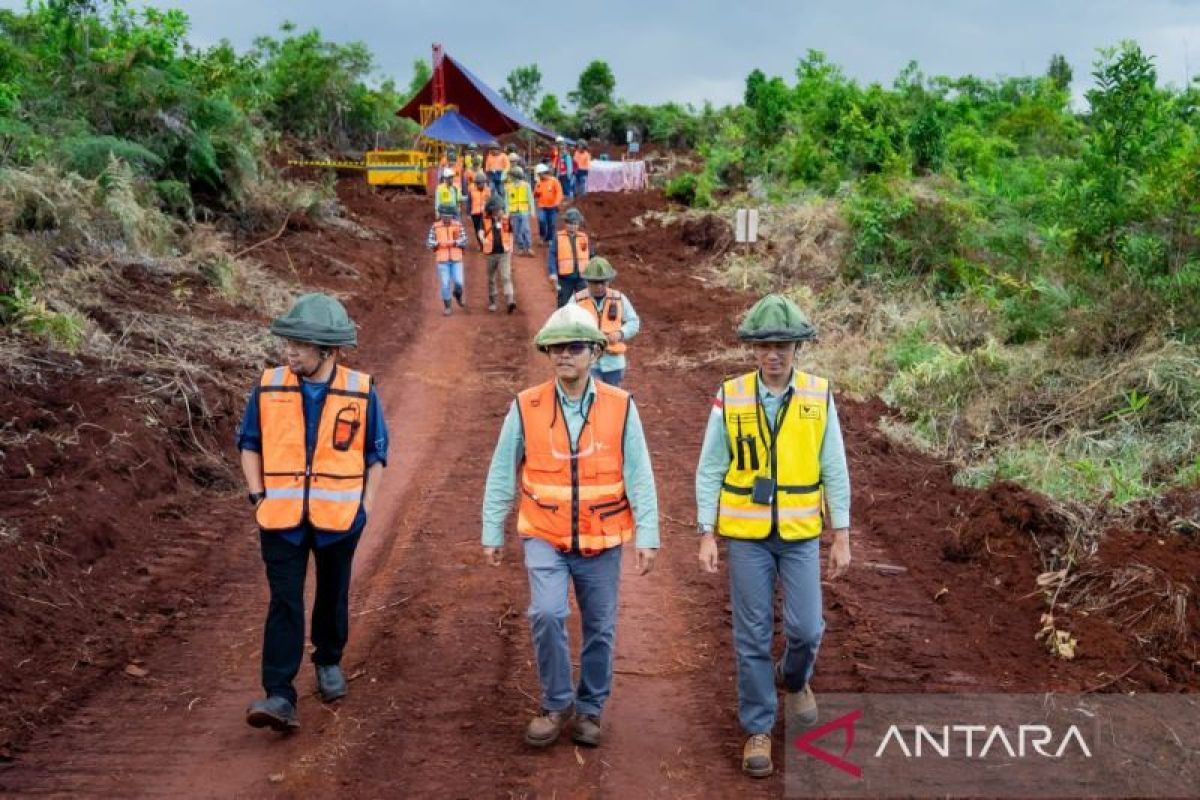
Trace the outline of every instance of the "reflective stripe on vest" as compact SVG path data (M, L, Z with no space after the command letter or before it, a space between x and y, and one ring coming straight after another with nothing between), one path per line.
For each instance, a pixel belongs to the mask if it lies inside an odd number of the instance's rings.
M569 432L560 407L555 382L549 382L522 392L517 400L523 431L525 453L520 476L520 498L517 531L523 536L540 538L563 552L575 551L589 557L631 540L635 523L623 480L623 443L630 398L623 390L593 381L596 393L580 433L576 447L572 447Z
M435 251L435 256L438 263L463 260L463 249L456 244L462 233L462 225L457 222L446 224L440 221L434 226L437 240L437 247Z
M367 410L371 378L366 374L337 365L323 406L311 463L306 458L305 424L301 381L287 366L265 370L259 384L259 413L262 436L263 473L266 497L257 509L256 518L260 527L268 531L293 529L307 520L315 529L327 532L345 532L350 530L360 507L365 481L365 449Z
M722 406L731 459L720 494L718 529L723 536L744 539L764 539L776 526L782 539L797 540L818 537L823 527L820 452L827 419L829 388L828 380L796 371L790 397L783 408L774 442L758 394L758 372L753 372L727 381L722 388ZM755 477L772 478L777 484L771 505L754 503L752 495Z
M556 250L557 256L557 270L559 276L568 276L580 272L589 259L589 250L587 234L580 231L575 234L574 245L572 250L569 232L562 231L557 234Z
M624 304L621 293L616 290L608 289L605 299L600 308L596 308L595 302L588 290L582 290L575 295L576 303L589 313L596 321L602 332L606 334L620 332L624 321ZM610 341L605 352L612 355L620 355L626 353L627 347L625 342L621 341L614 344Z
M502 216L500 225L501 235L501 242L506 253L512 253L513 236L511 224L507 216ZM493 254L493 238L494 223L490 217L485 217L482 226L482 236L484 244L484 254Z

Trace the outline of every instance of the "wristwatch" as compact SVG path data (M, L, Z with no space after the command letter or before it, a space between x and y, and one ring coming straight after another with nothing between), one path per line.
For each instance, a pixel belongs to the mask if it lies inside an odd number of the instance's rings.
M706 525L701 523L697 523L697 531L699 535L711 534L714 533L714 529L712 525Z
M260 502L264 500L266 496L266 492L253 492L248 494L249 503L253 506L257 506Z

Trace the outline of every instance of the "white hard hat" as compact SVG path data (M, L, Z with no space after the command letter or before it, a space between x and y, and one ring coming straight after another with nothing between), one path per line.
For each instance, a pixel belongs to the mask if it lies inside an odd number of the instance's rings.
M562 136L557 136L555 140L557 142L561 143L565 142L565 138Z
M454 169L448 168L444 168L442 172L442 178L450 177L454 177L455 173Z
M549 168L544 164L538 164L535 168L535 174L543 174L548 172Z

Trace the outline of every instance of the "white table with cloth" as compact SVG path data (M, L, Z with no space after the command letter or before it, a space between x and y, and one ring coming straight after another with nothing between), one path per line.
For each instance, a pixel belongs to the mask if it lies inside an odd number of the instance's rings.
M610 161L595 159L590 164L587 183L587 192L627 192L644 190L649 186L645 161Z

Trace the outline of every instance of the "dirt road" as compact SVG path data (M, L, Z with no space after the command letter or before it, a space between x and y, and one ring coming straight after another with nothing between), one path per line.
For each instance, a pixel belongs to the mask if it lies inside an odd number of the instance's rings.
M234 526L203 566L214 578L204 606L145 651L143 679L111 674L0 773L0 790L8 794L73 796L300 797L335 791L347 797L778 797L782 778L757 782L741 777L725 575L701 576L695 564L693 470L712 395L723 377L747 366L732 347L732 323L749 299L693 281L686 250L672 230L632 227L634 217L662 201L647 194L631 198L597 196L582 203L589 225L644 320L643 334L633 342L629 382L648 432L663 514L663 551L654 574L638 577L625 559L617 637L617 674L602 748L581 751L565 741L547 751L531 751L520 738L538 693L525 615L527 591L518 544L510 533L503 566L489 569L479 558L479 513L486 469L511 394L550 375L529 339L554 306L541 259L515 260L519 313L487 313L483 258L473 253L467 263L468 310L443 319L433 271L421 250L429 212L425 199L361 200L355 209L365 221L390 233L398 283L414 269L403 303L377 296L353 309L365 323L359 365L375 374L392 432L392 451L378 503L355 561L351 641L344 661L352 692L335 707L318 703L307 665L300 677L302 731L287 738L243 726L242 710L258 693L258 655L267 594L249 515ZM1038 569L1034 541L1043 523L1036 500L1011 487L979 492L954 487L948 468L891 444L875 427L883 408L844 401L841 407L855 489L855 566L848 579L826 586L828 630L814 685L820 691L1038 690L1090 687L1127 666L1128 644L1092 642L1073 663L1053 661L1032 640L1042 602L1030 594Z

